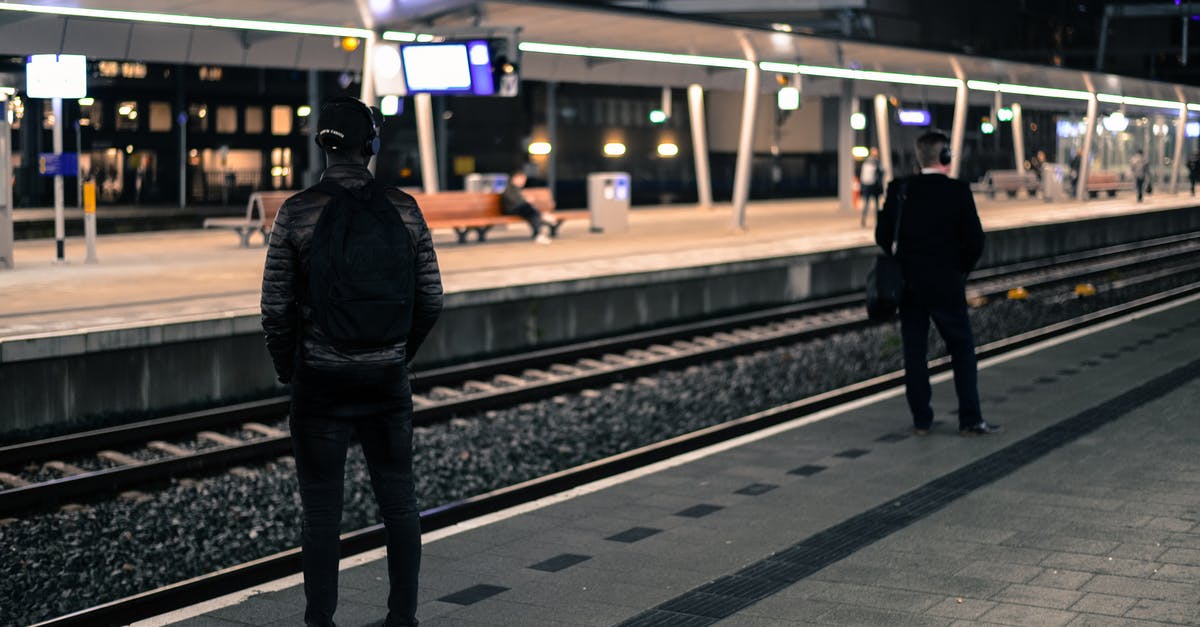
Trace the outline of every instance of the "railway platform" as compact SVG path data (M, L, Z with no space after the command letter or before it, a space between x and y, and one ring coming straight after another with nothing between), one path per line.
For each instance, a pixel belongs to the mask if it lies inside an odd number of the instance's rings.
M953 390L948 374L935 376L934 403L940 421L928 438L911 435L902 390L896 388L425 536L419 614L422 625L1145 625L1200 624L1200 507L1195 449L1200 437L1195 408L1200 398L1200 298L1194 296L981 361L980 382L985 418L1005 428L995 436L964 438L956 435ZM297 576L146 621L138 625L284 625L299 622L304 604ZM373 625L385 615L386 570L379 551L344 560L338 621L343 625Z

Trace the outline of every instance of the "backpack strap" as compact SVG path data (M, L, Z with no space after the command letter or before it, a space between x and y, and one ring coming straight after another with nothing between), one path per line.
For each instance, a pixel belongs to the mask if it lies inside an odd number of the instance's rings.
M900 225L903 209L907 199L908 179L903 179L898 181L897 198L897 207L894 228L891 254L894 258L898 252Z

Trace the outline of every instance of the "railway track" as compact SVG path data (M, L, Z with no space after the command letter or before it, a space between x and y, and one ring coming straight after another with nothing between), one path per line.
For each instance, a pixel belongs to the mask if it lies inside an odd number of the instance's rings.
M780 406L490 492L424 511L421 515L423 531L428 532L531 501L765 428L892 388L903 384L903 371L896 371ZM299 572L301 555L298 549L292 549L247 563L54 619L39 625L77 625L120 624L147 617ZM980 358L997 356L1051 338L1200 293L1200 282L1194 282L980 346L976 351ZM346 556L383 546L385 539L382 524L342 535L342 554ZM949 370L949 359L941 358L931 362L931 372Z
M544 350L420 373L413 422L422 427L455 416L542 399L650 374L852 330L871 324L864 315L857 294ZM121 492L168 478L200 474L291 453L290 439L280 422L288 410L286 396L0 448L0 456L9 472L0 472L0 517L105 494ZM1034 293L1057 284L1107 277L1105 286L1122 287L1199 267L1200 234L1189 234L981 271L968 291L984 300L1004 295L1011 286L1019 285ZM1123 276L1148 264L1168 265L1134 276Z

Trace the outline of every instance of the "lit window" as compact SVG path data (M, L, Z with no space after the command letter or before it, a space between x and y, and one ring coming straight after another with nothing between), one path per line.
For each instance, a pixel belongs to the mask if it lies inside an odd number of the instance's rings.
M158 101L150 103L149 116L149 130L152 132L170 132L172 129L172 109L170 103Z
M209 126L208 106L205 104L190 104L188 110L189 130L193 132L208 132Z
M113 61L99 61L97 64L97 70L100 76L105 77L117 77L120 71L120 63Z
M238 132L237 113L236 107L232 106L221 106L217 108L216 127L216 132L224 134L233 134Z
M120 75L124 78L140 79L145 77L147 73L147 67L144 63L126 62L120 63Z
M247 106L244 112L244 132L247 134L261 134L264 130L264 126L263 111L262 107L252 106Z
M293 113L292 108L287 105L277 105L272 107L271 112L271 131L272 135L283 136L289 135L292 131Z
M139 129L138 116L139 116L138 105L136 101L123 101L118 103L116 122L116 130L124 130L135 131Z
M221 67L207 66L201 66L198 70L199 79L203 81L219 81L222 79L223 71Z

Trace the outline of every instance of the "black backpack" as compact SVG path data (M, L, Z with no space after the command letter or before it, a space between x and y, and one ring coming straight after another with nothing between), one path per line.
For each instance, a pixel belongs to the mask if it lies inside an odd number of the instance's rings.
M365 201L356 197L356 193L330 181L322 181L310 189L331 195L334 199L324 209L314 229L307 265L307 293L313 320L336 348L347 350L366 350L386 347L405 339L410 331L414 290L414 251L408 231L399 213L386 197L384 188L373 181L364 191L369 196Z

